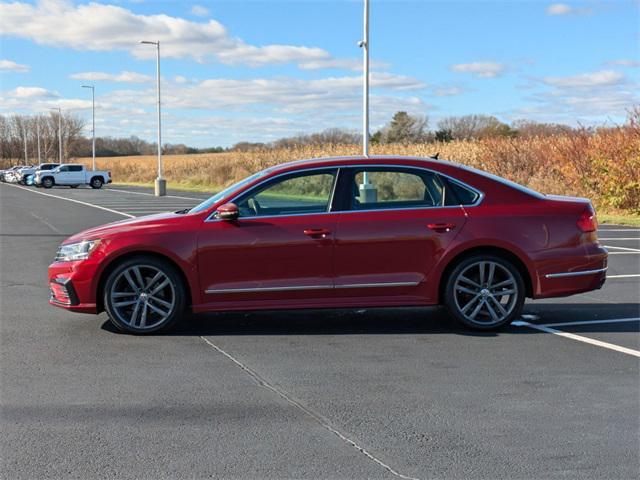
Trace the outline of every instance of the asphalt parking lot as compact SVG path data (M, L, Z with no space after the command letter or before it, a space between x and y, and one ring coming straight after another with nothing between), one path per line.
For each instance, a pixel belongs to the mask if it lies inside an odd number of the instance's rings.
M569 298L527 302L522 320L500 333L480 334L454 328L441 309L399 309L238 313L195 316L171 335L136 337L115 333L104 316L75 315L49 306L46 270L60 241L83 229L131 216L182 209L198 203L205 195L173 192L157 199L144 189L111 187L100 190L56 188L49 190L0 184L0 261L2 478L329 478L637 478L640 471L640 229L601 225L600 240L610 250L609 279L602 290Z

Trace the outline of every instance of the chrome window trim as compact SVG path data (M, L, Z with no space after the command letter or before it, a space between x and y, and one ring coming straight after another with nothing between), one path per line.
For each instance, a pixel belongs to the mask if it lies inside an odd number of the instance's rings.
M567 272L547 274L546 273L545 278L551 279L552 278L559 278L579 276L591 275L599 273L607 272L608 267L603 268L597 269L584 271L572 272Z
M270 287L240 288L214 289L209 289L205 290L205 294L220 294L243 293L275 292L282 291L318 290L343 289L366 288L400 287L405 286L416 286L421 282L382 282L378 283L364 283L354 284L332 285L328 284L324 285L294 286Z
M477 189L458 179L432 169L418 166L408 165L378 164L364 164L362 165L335 165L311 168L285 172L270 177L255 185L248 190L237 195L226 203L234 203L237 198L259 187L264 183L285 175L302 172L309 172L318 170L335 169L336 173L332 195L328 208L331 209L337 184L341 170L353 168L373 168L377 167L388 168L398 168L417 169L441 176L460 185L473 191L478 194L478 198L473 204L463 205L465 204L442 206L406 207L386 208L358 210L328 211L324 212L281 215L257 216L253 217L239 217L239 219L247 220L254 219L277 218L307 215L319 215L343 213L358 213L405 210L403 211L443 208L466 208L478 206L485 199L485 193ZM214 211L204 222L210 222L221 221L221 219L215 218L216 212Z

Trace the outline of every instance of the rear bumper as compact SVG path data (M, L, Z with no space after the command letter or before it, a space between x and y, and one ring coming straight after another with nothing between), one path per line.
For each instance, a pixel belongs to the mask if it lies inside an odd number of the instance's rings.
M604 248L597 245L589 248L588 254L566 258L554 265L547 264L544 269L538 270L538 286L533 298L546 298L567 296L599 289L603 286L606 280L608 253Z

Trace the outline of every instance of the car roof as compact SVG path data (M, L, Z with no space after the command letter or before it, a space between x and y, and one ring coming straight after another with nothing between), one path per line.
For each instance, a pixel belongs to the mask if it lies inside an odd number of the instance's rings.
M420 166L427 167L436 167L446 165L458 167L459 165L446 161L440 160L433 158L407 156L387 155L371 155L367 157L361 155L357 156L343 156L312 158L287 162L273 167L269 169L271 172L293 170L300 168L329 166L351 164L349 165L367 164Z

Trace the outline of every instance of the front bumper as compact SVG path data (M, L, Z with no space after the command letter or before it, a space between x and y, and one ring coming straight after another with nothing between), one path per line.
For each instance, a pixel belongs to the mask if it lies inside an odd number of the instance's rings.
M97 272L97 262L92 262L90 258L86 260L70 262L55 262L50 265L48 269L48 278L51 295L49 301L51 305L71 311L82 313L98 313L96 302L95 287L95 279Z

